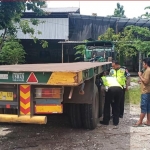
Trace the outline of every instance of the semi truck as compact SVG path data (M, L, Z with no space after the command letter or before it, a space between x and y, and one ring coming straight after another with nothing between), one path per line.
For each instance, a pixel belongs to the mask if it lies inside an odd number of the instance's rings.
M16 123L47 124L47 115L57 114L61 114L66 112L69 117L72 128L76 128L95 129L97 125L99 118L102 116L103 110L104 95L101 89L101 77L104 71L108 70L111 64L109 58L114 57L114 46L112 42L108 41L94 41L85 43L85 49L84 62L62 63L38 64L28 64L6 65L1 65L0 68L0 122Z

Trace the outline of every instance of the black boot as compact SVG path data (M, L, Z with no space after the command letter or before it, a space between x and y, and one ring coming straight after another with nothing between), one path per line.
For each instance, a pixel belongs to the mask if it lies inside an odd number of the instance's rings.
M123 118L123 115L120 115L119 118Z
M107 125L109 125L109 122L104 121L100 121L100 124Z

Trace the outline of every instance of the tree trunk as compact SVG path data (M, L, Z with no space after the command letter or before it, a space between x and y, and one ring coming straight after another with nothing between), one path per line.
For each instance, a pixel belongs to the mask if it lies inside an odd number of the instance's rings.
M2 36L2 42L0 44L0 51L1 51L5 38L5 36L7 32L7 27L6 29L5 27L4 32Z

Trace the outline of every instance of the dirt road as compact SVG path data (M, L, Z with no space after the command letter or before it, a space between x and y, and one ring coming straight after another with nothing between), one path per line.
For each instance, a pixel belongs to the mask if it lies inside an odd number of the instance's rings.
M150 150L150 127L140 127L136 128L131 126L135 123L139 116L140 111L139 106L136 105L126 106L125 117L122 119L120 119L120 126L116 129L113 128L112 121L109 126L98 125L98 126L95 130L73 129L71 128L67 119L65 116L49 116L49 123L46 125L37 125L15 124L0 124L0 150L130 150Z

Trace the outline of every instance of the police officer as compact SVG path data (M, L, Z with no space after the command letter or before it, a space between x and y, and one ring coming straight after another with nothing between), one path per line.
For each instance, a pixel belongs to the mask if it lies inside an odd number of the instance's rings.
M125 92L128 88L128 87L130 80L130 75L126 67L121 67L119 63L120 62L115 61L113 62L112 63L112 68L110 70L109 75L117 78L118 81L123 88L123 92L120 104L120 113L119 117L122 118L123 118L124 112L124 108L125 96ZM112 110L112 116L113 114L113 108ZM112 104L113 105L114 105L113 101Z
M118 83L120 82L118 82L116 77L104 76L102 78L103 83L102 83L105 87L105 95L104 112L103 121L100 121L101 124L108 125L110 120L110 106L113 99L114 101L114 105L112 105L113 109L113 123L116 127L119 123L119 119L120 107L120 102L122 95L123 90L122 89L123 87Z

